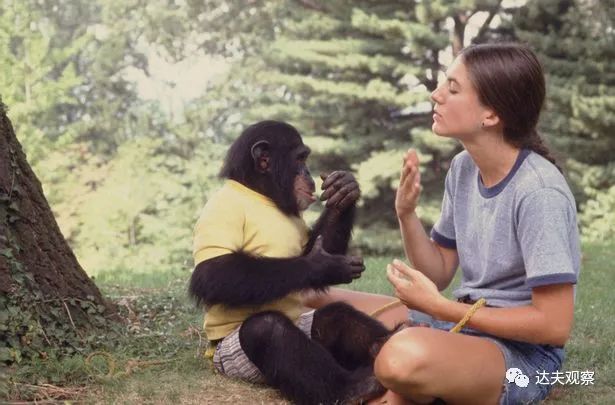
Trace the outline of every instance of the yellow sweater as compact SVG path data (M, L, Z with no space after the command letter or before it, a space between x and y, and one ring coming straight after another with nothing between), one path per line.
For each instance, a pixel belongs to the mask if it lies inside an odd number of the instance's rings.
M240 251L256 256L282 258L300 256L308 240L308 228L302 218L288 216L278 209L272 200L232 180L227 180L223 187L210 198L203 209L194 229L193 253L195 265L215 257ZM280 299L258 306L250 306L231 308L218 304L206 308L204 328L209 340L221 339L230 333L252 314L267 310L281 311L295 322L304 309L301 303L299 293L292 293Z

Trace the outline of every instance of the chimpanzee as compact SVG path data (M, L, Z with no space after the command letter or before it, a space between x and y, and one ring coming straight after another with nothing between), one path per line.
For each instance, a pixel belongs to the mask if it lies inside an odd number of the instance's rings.
M189 293L198 303L206 306L205 331L210 342L215 345L214 366L223 374L254 382L267 382L295 402L305 404L358 402L381 394L385 391L375 378L372 371L374 351L392 333L378 321L344 303L338 302L310 311L303 307L300 296L304 290L325 290L328 286L350 282L360 276L364 269L362 258L346 255L354 219L355 205L360 193L358 184L350 172L336 171L324 178L322 200L326 200L325 210L310 231L300 215L314 200L315 185L306 164L310 151L295 128L285 122L263 121L247 127L229 149L220 176L227 179L225 185L208 200L194 229L194 256L196 266L191 277Z

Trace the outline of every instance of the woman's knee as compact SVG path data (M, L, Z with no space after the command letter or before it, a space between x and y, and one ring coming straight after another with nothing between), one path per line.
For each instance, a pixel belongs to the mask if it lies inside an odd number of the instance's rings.
M383 346L375 360L374 370L376 376L385 387L393 389L397 386L401 385L408 386L415 386L420 385L428 379L429 366L431 362L430 349L425 331L421 330L426 328L408 328L392 336Z

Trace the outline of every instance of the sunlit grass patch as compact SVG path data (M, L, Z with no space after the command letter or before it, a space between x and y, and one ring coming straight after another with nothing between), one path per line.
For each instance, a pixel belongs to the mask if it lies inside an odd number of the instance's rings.
M108 377L109 365L103 358L96 359L90 367L84 363L87 353L70 358L56 359L50 351L49 357L20 368L12 374L13 381L22 385L12 385L11 399L44 399L46 395L60 395L57 399L75 400L90 403L169 403L190 404L253 403L257 404L286 403L275 390L228 379L214 373L211 363L203 358L206 342L202 329L203 314L188 298L186 289L190 271L170 271L166 273L124 272L99 273L96 280L103 293L116 304L125 322L118 325L118 335L108 335L105 351L113 359L115 371ZM578 288L573 335L567 346L567 358L562 371L594 371L595 377L594 385L556 386L547 402L561 404L610 404L615 395L615 325L611 318L615 278L612 267L615 262L615 249L608 245L584 245L583 268ZM358 290L391 295L393 290L386 279L386 267L395 257L366 257L366 270L361 278L346 287ZM459 278L459 274L444 293L449 296ZM55 387L62 387L67 395L64 399ZM38 387L28 387L27 383Z

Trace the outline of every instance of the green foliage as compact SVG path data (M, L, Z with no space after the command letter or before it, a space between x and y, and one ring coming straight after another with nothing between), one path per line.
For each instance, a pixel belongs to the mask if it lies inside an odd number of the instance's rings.
M125 270L141 263L145 268L184 264L189 249L177 242L186 236L204 193L191 198L179 177L187 177L197 150L212 141L221 151L245 123L269 116L294 122L306 135L306 141L314 150L315 172L347 167L357 171L365 199L360 217L366 226L376 217L391 217L387 224L395 226L390 199L397 182L399 157L410 145L420 150L423 168L425 223L433 222L440 201L442 178L450 158L460 146L430 133L429 111L424 110L429 88L433 89L440 56L447 54L450 41L443 20L452 18L457 33L476 12L500 13L497 1L423 1L402 9L394 2L338 2L334 4L273 2L243 4L220 1L192 2L165 7L166 2L154 2L144 8L137 2L89 3L77 0L62 0L60 9L34 2L7 2L0 22L6 28L2 33L4 71L2 87L20 136L43 183L61 226L88 269L94 273L105 267ZM553 143L568 145L587 169L608 158L610 133L613 103L610 87L609 35L600 35L610 23L611 11L600 12L600 1L585 9L573 6L573 1L529 2L512 21L519 36L544 49L552 99L543 126ZM202 51L222 53L242 62L232 68L227 78L211 85L206 94L187 108L181 125L171 125L157 106L138 100L123 71L147 68L147 60L138 46L139 35L169 58L180 60L200 46ZM200 156L208 175L200 176L199 184L216 184L212 177L220 164L220 154ZM596 196L587 191L609 189L595 183L573 183L581 206ZM131 139L145 137L164 140L164 146L145 146ZM170 208L156 206L156 190L165 190ZM77 17L93 26L91 30L65 23ZM589 142L606 147L593 147L590 155L581 147ZM585 172L571 172L571 178L586 178ZM179 37L187 42L178 47Z
M568 173L581 213L580 217L584 236L591 240L604 240L611 237L615 228L613 196L615 160L613 156L615 145L615 68L612 62L615 55L613 44L615 40L615 11L608 1L550 0L528 2L527 6L515 11L512 23L515 35L538 51L547 73L547 107L540 126L543 132L560 154L566 156Z
M361 254L378 255L395 255L402 258L403 252L403 248L400 236L398 230L394 229L386 222L380 222L369 227L356 229L353 234L353 245L361 249Z
M190 265L189 241L192 223L208 192L219 184L215 178L224 149L246 123L265 118L289 120L299 128L314 151L311 164L315 173L343 168L356 171L364 194L359 217L360 226L374 226L364 234L376 235L396 229L393 202L401 155L409 146L419 149L424 190L421 204L422 218L427 226L437 218L448 161L460 148L459 144L432 134L428 95L435 86L441 58L450 55L451 40L469 42L462 34L470 18L482 12L489 16L479 31L479 40L493 17L514 13L513 28L517 34L543 50L552 94L542 127L554 144L564 145L577 156L569 166L583 168L570 173L581 209L590 204L592 213L583 217L583 226L600 223L607 199L588 203L608 187L608 172L599 173L609 159L612 119L613 98L610 91L609 36L601 34L610 22L611 11L599 13L600 2L585 10L565 1L529 2L527 6L502 10L498 1L419 1L401 9L396 2L266 2L247 3L216 0L168 5L165 1L151 2L146 8L138 2L86 2L79 0L58 0L64 7L58 9L34 2L12 3L0 19L7 28L3 43L22 44L3 56L7 67L4 86L13 115L22 110L19 104L27 92L15 83L35 80L40 87L30 113L14 116L19 135L25 142L62 229L88 271L94 275L105 269L117 271L156 271ZM144 50L149 48L174 61L199 53L223 54L233 63L227 76L211 83L203 96L186 106L183 117L174 122L156 104L139 100L125 73L135 69L148 70ZM21 57L29 48L41 73L28 79ZM358 244L368 250L383 251L388 243L370 237ZM91 24L92 30L65 23L76 17ZM14 16L21 16L21 31L11 25Z
M130 375L126 371L131 361L143 364L151 359L163 363L166 370L181 368L184 357L189 362L194 362L194 352L199 349L199 331L192 326L202 321L202 314L186 299L184 280L176 274L166 273L170 281L156 284L154 289L143 289L135 287L135 278L121 286L113 284L103 284L105 294L118 306L121 317L125 320L122 327L113 329L114 333L99 337L100 343L98 347L111 357L94 356L89 365L86 360L91 350L71 354L59 353L53 347L46 350L45 355L32 358L30 362L23 362L17 367L8 368L5 381L0 383L0 398L11 400L33 400L50 399L41 394L41 390L47 384L67 387L69 393L72 387L97 384L116 384ZM63 399L82 399L82 391L75 390L76 397ZM146 366L135 367L134 373L142 371ZM201 361L196 366L201 368L205 365ZM123 280L112 279L116 283ZM113 371L112 376L108 376L109 371Z
M598 192L595 198L588 200L584 207L581 217L581 222L583 226L583 236L592 241L615 240L615 186L611 186L609 189Z
M380 192L378 185L382 184L382 180L386 179L392 181L391 188L396 187L397 183L396 181L399 174L402 161L400 157L403 152L399 150L390 150L392 151L375 152L365 161L358 167L357 175L361 186L361 190L363 198L372 198Z
M10 108L11 119L16 123L16 131L33 164L39 161L59 138L67 138L74 131L57 115L58 109L78 103L71 94L83 81L76 73L75 63L72 59L87 39L85 35L77 38L59 49L51 40L57 33L57 26L31 1L5 1L0 16L0 90L3 100Z
M195 151L192 160L186 160L167 152L165 141L148 138L139 138L121 145L114 159L106 162L84 158L84 165L74 170L66 191L70 197L56 206L58 220L63 230L75 248L75 253L89 273L95 275L104 270L153 273L173 268L191 267L191 237L192 227L207 196L219 183L213 179L217 171L216 166L207 163L220 161L221 148L214 144L205 144ZM67 164L60 155L48 161L58 165Z
M249 13L237 9L238 4L212 1L202 7L193 5L193 19L208 19L211 24L194 26L194 32L203 32L206 37L223 39L229 48L241 50L234 55L242 61L230 73L223 94L239 122L246 123L267 118L286 120L294 124L307 136L306 140L329 139L327 144L320 142L313 160L316 172L351 168L358 171L365 201L359 216L362 225L371 224L376 216L394 217L390 195L394 192L402 153L410 146L417 147L430 165L425 177L425 204L432 207L440 204L442 179L451 156L459 150L459 146L446 142L425 140L431 121L429 91L435 88L437 75L440 68L439 56L448 53L449 35L444 27L444 20L448 17L485 11L495 14L499 11L499 1L440 2L416 2L400 8L397 2L342 1L333 3L317 2L263 2L243 6ZM207 52L219 52L220 45L206 41L202 43ZM250 34L262 41L243 41ZM205 16L207 10L216 13L217 19ZM234 19L232 32L229 25L229 18ZM457 23L463 29L466 20Z
M0 88L15 127L15 131L29 156L29 161L41 181L62 231L90 274L95 274L102 268L123 271L156 271L170 267L181 268L191 265L191 228L210 189L215 186L223 147L211 140L219 136L213 124L220 109L213 103L188 109L184 124L172 124L157 104L137 99L134 84L125 79L133 69L147 70L147 61L139 49L145 48L141 35L156 39L157 20L166 31L174 11L165 12L163 3L143 7L137 2L93 2L78 0L60 0L49 2L5 0L0 15ZM212 124L208 131L203 131L201 119ZM135 26L133 21L151 21Z

